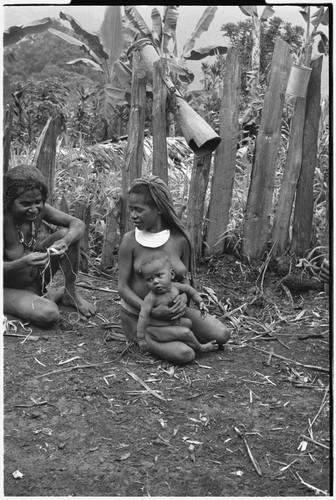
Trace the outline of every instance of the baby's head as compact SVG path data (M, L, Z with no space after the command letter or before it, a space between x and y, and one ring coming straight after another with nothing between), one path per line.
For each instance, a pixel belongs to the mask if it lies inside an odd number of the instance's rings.
M141 266L141 273L150 290L156 293L164 293L171 290L171 283L175 276L170 260L166 253L162 251L158 251L151 253L143 259Z
M40 170L35 167L27 165L19 165L8 170L3 177L3 204L4 210L10 209L11 203L26 191L31 191L37 189L40 191L43 203L45 203L48 196L48 189L46 181Z

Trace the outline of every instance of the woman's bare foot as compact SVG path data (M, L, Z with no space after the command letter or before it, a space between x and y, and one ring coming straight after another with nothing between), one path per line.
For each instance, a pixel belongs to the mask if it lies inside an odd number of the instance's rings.
M63 296L61 301L63 305L70 306L71 306L75 308L82 314L87 317L94 315L96 311L96 307L94 305L87 301L77 293L74 293L74 295L71 295L67 292L65 292Z
M201 347L199 352L202 353L209 352L213 351L218 350L218 344L216 340L214 340L212 341L204 344L200 344Z

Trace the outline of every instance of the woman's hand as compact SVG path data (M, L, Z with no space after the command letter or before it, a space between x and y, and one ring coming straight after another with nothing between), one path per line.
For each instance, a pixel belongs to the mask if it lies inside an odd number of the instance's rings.
M22 259L25 265L25 266L29 266L43 269L48 264L49 260L48 254L45 252L31 252L33 253L26 254Z
M60 239L52 244L53 245L49 248L50 254L51 255L53 255L53 250L54 248L54 253L59 256L64 255L68 249L68 246L64 239Z
M180 318L185 314L187 298L186 294L180 294L173 300L173 305L169 307L165 305L160 305L154 308L151 313L151 316L155 319L166 321L174 321Z

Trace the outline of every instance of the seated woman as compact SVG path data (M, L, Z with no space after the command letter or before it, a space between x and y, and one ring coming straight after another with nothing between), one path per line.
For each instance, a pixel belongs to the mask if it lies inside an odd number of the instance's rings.
M120 314L124 333L129 340L137 342L137 324L140 310L149 289L141 273L142 262L150 254L160 249L167 254L172 266L176 282L191 284L193 261L190 240L181 222L176 214L168 187L159 177L150 176L135 180L129 191L129 202L131 219L136 229L125 234L120 245L118 263L119 273L118 290L121 297L121 310ZM211 315L201 318L199 311L186 305L186 296L182 294L175 298L173 306L161 305L155 308L150 315L155 319L163 321L173 321L183 316L191 320L191 330L199 343L205 344L215 340L220 347L229 340L229 331L221 322ZM186 343L183 335L173 340L163 335L159 339L152 338L148 347L149 351L158 357L177 364L185 364L194 360L196 351Z
M95 313L95 307L76 293L75 285L79 262L79 240L84 235L85 226L82 221L58 210L46 203L48 190L44 177L37 168L25 164L9 169L3 176L3 185L3 313L18 317L25 321L41 326L52 325L60 320L60 314L56 302L60 301L66 305L75 307L78 312L86 316L90 316ZM47 298L45 286L56 272L61 267L65 277L65 287L60 290L51 298ZM43 221L62 227L42 241L38 242L36 235Z

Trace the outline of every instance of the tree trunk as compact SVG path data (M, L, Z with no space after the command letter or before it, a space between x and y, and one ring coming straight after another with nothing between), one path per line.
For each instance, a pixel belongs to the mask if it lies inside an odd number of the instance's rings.
M102 270L103 270L114 265L115 256L114 252L118 244L120 239L120 235L118 233L120 216L121 200L121 196L116 202L112 210L107 214L106 221L106 225L104 233L104 238L100 266Z
M279 195L278 204L273 229L273 241L275 245L273 252L273 256L279 255L283 255L289 243L289 236L290 222L296 189L302 162L302 150L303 128L306 104L306 99L302 97L297 97L295 105L294 114L292 120L290 135L285 168Z
M281 121L285 91L291 64L290 46L278 36L274 50L269 85L265 96L259 132L257 138L251 178L251 183L248 196L244 225L242 251L244 255L251 259L257 259L261 257L266 247L269 235L270 215L272 208L272 202L280 136Z
M258 17L255 13L252 17L252 54L250 84L250 94L253 99L257 98L258 92L259 79L260 71L260 34L261 22Z
M187 223L187 230L189 234L192 246L195 254L195 258L199 258L202 254L203 232L204 210L204 204L206 191L208 183L212 155L209 154L203 157L197 157L195 154L191 177L188 208Z
M10 146L12 138L13 111L13 105L11 104L6 111L4 123L3 149L3 173L7 172L9 167L10 151Z
M74 207L74 216L81 220L85 223L85 232L83 236L80 241L80 253L79 270L87 274L89 266L88 258L89 246L89 231L91 219L91 205L86 206L83 202L77 201Z
M293 232L292 249L297 255L302 256L310 248L311 240L313 213L313 194L314 174L317 164L318 142L318 134L321 109L321 74L323 57L322 56L311 63L312 71L311 76L309 81L306 102L306 111L304 125L303 146L302 165L298 182L297 189L293 225Z
M168 90L161 76L165 74L166 62L162 57L160 60L154 63L153 68L153 166L152 170L153 174L158 176L168 184L167 142L166 139L166 106Z
M224 247L224 239L222 236L227 228L233 188L235 171L237 146L237 139L239 127L238 119L240 95L240 64L238 54L236 49L229 49L226 61L226 73L224 79L223 94L220 112L220 136L222 140L215 153L214 167L214 171L209 208L209 218L207 240L207 250L210 254L221 253Z
M123 191L122 198L121 221L121 235L129 230L129 221L127 204L128 190L132 181L136 178L140 177L142 173L143 145L145 122L146 100L146 73L142 66L141 60L138 52L134 52L132 56L132 83L131 106L128 129L128 141L125 153L125 164L122 173L122 187Z

